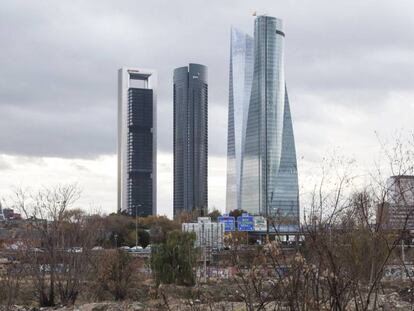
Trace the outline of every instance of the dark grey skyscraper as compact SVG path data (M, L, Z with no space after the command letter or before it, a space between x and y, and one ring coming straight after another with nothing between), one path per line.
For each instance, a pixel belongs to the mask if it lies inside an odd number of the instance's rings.
M149 215L156 215L156 101L156 74L154 71L137 68L123 68L119 70L118 81L119 85L118 88L118 210L126 212L132 215L144 216Z
M199 64L190 64L188 66L175 69L173 80L174 84L173 88L174 104L174 216L179 215L182 211L189 212L196 210L200 210L204 215L208 209L208 98L207 67Z
M254 72L247 119L245 143L242 156L241 201L241 208L251 213L280 217L284 222L299 223L299 207L297 167L294 136L284 73L284 34L282 21L274 17L266 16L258 16L255 21L254 44Z

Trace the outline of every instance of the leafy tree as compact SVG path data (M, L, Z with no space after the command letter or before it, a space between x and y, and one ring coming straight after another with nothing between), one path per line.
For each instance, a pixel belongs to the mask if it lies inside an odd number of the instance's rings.
M230 210L229 216L232 216L236 218L237 221L237 217L242 216L243 213L245 213L247 212L241 209L236 209L231 211Z
M139 220L141 227L146 228L144 229L149 229L150 239L151 243L164 243L167 238L167 233L174 230L179 230L181 226L176 222L171 220L164 216L156 217L158 216L148 216Z
M190 286L195 284L195 272L194 268L196 263L196 257L197 253L194 247L195 238L196 238L194 233L175 231L168 233L166 242L152 248L151 265L156 283L185 285Z
M108 246L113 247L125 245L135 245L135 235L130 232L135 230L135 222L133 218L124 215L116 214L112 214L105 218L105 230L108 235L108 239L103 243Z
M143 230L149 230L150 240L153 243L160 243L165 242L167 232L180 229L179 223L171 220L164 216L156 216L138 217L138 226L136 226L136 219L133 217L121 214L112 214L105 218L105 237L101 243L103 246L112 247L127 245L128 246L135 246L136 240L136 227L138 227L138 235L145 235L144 239L147 237L146 233L142 233Z
M150 236L148 232L144 230L139 230L138 233L138 241L139 245L145 248L149 245L150 241Z
M212 221L217 221L218 217L222 215L221 214L220 211L219 211L215 209L216 210L214 210L208 214L208 217L210 217Z

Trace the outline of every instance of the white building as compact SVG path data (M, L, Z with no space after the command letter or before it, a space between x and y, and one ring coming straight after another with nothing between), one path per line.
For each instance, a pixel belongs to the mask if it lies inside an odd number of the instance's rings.
M196 247L205 247L213 249L222 249L224 245L224 223L211 222L205 217L201 217L197 223L182 223L182 232L195 232L196 236Z
M387 181L387 201L378 205L377 214L377 223L379 223L387 229L403 229L414 230L414 176L408 175L400 175L396 176L391 176Z

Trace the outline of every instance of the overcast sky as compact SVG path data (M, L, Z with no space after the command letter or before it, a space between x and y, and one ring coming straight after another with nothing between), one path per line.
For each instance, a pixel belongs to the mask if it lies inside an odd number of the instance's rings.
M283 18L285 26L285 67L297 149L300 183L304 192L308 189L307 180L317 174L324 156L332 150L337 150L340 154L357 159L362 166L369 166L378 150L377 131L381 137L391 137L396 131L413 129L414 101L414 2L410 0L272 0L268 1L216 0L153 0L39 1L1 0L0 9L0 196L7 197L13 185L34 187L59 183L78 182L83 189L83 195L78 205L107 212L116 211L116 143L117 69L123 66L151 68L158 70L158 205L161 214L172 215L172 70L192 62L206 64L209 70L209 206L224 210L225 190L229 45L229 26L234 25L247 32L253 33L253 11Z

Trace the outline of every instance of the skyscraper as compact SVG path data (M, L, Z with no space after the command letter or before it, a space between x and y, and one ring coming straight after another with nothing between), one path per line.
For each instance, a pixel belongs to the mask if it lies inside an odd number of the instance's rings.
M198 209L203 215L207 212L208 204L208 102L207 67L199 64L189 64L189 66L181 67L174 70L173 84L174 108L174 216L178 215L182 212L190 212Z
M155 71L136 68L123 68L118 70L118 210L133 215L143 216L150 215L156 215L156 126L156 87L157 79Z
M284 72L284 37L282 20L268 16L259 16L255 19L254 42L254 73L247 119L245 143L242 155L241 200L241 208L253 214L259 214L272 216L289 223L299 223L299 215L298 182L296 156L293 130Z
M226 210L229 212L235 209L240 209L241 164L242 153L246 129L246 124L253 74L253 38L250 36L232 27L231 30L230 56L229 89L228 133L227 154L227 177L226 200Z

